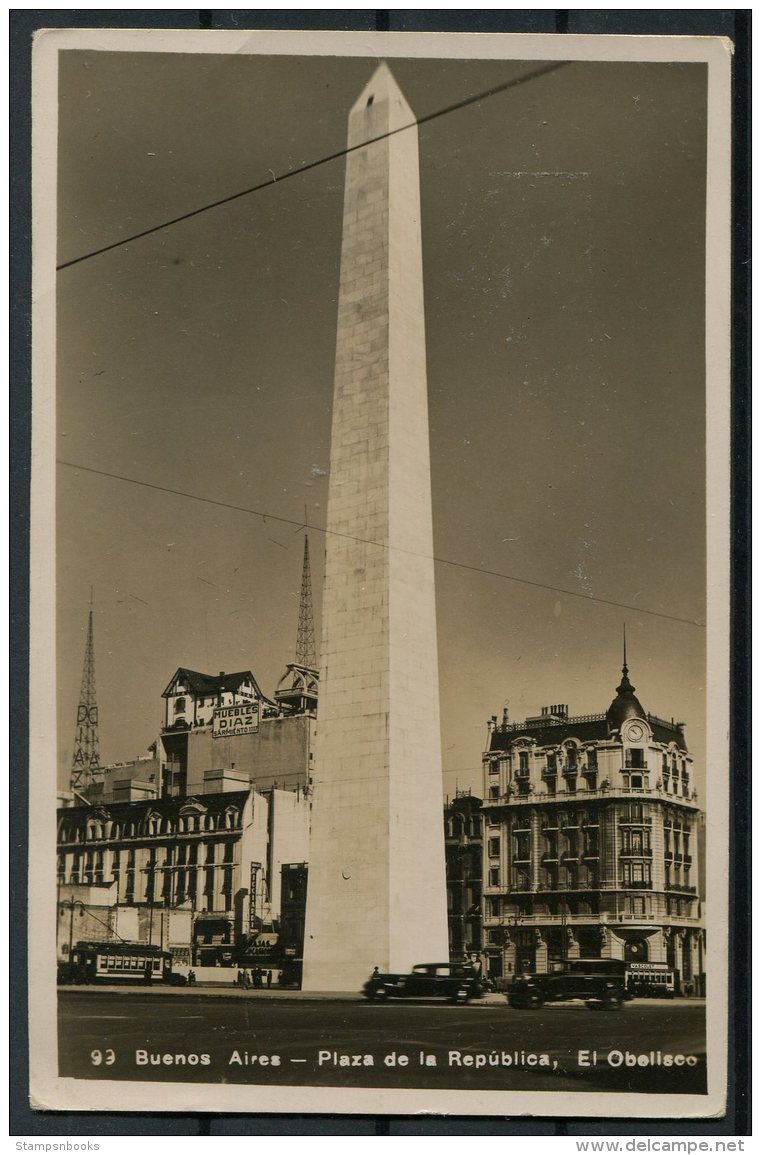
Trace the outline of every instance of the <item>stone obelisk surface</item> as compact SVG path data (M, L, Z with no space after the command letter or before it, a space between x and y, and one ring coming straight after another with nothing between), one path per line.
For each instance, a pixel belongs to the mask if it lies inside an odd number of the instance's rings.
M439 705L420 214L418 140L415 119L387 66L380 66L350 112L346 166L322 625L321 683L315 760L304 955L304 990L356 990L375 968L404 971L417 962L448 960L448 950Z

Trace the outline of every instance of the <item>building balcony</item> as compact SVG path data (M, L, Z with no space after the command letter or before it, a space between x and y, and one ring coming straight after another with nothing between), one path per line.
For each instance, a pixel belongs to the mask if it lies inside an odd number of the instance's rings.
M561 805L568 802L578 805L594 802L617 801L631 799L647 800L672 807L676 806L686 811L697 812L699 807L696 801L680 799L673 796L665 796L659 791L649 788L598 787L594 790L567 791L562 789L555 793L532 793L525 795L513 793L504 793L496 797L485 799L483 803L483 809L506 808L549 805ZM631 822L624 818L621 824L644 826L650 824L650 820L644 819Z
M644 881L629 881L621 880L620 885L621 889L629 890L652 889L653 885L652 880Z
M631 859L652 858L652 847L642 847L638 849L628 847L630 848L622 848L620 852L620 857L622 858Z
M633 771L645 770L649 767L646 759L638 764L634 762L629 758L625 758L623 768L627 770L635 770Z

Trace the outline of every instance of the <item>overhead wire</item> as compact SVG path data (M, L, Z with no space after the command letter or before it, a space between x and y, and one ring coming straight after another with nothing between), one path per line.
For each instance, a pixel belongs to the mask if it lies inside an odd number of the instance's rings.
M417 118L409 123L342 149L294 169L287 170L267 180L219 199L61 263L56 268L60 271L158 232L217 208L276 185L287 179L313 170L408 129L433 121L567 66L570 61L557 61L533 70L476 94ZM705 624L696 620L575 591L434 555L431 559L436 563L485 575L568 596L702 628ZM188 499L302 528L304 523L269 512L245 507L59 459L61 465ZM384 548L397 549L370 540L313 526L313 530Z
M399 133L432 121L564 67L572 62L558 61L534 70L477 94L420 117L404 125L304 164L298 168L289 169L266 180L194 209L78 256L62 262L55 267L58 272L161 231L242 198L275 186L290 178L306 173Z
M473 572L580 599L701 628L705 628L704 622L575 591L564 587L559 587L443 557L418 553L380 542L310 524L309 530L430 560L438 564ZM239 505L172 488L57 458L59 465L179 497L247 514L283 524L306 528L305 522L267 511Z

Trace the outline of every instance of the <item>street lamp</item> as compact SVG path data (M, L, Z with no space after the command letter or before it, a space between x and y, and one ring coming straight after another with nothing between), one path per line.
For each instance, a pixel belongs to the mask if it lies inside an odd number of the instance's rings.
M86 908L84 903L80 900L70 899L61 899L59 904L63 911L68 909L70 913L69 922L69 926L67 956L67 961L71 964L73 941L73 934L74 912L78 906L80 910L80 917L82 917Z

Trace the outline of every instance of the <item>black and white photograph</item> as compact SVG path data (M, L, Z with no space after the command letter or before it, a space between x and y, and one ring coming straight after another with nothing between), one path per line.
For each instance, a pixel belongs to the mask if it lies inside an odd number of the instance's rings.
M720 1115L726 1098L729 643L729 44L719 38L137 31L42 31L34 53L34 317L31 653L30 1033L32 1106L55 1109L701 1118Z

